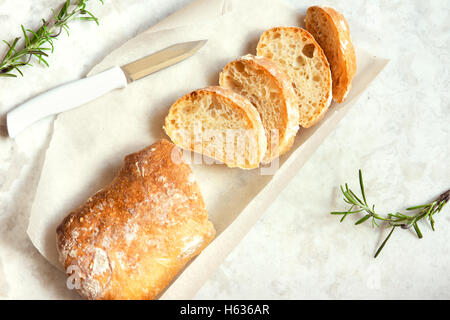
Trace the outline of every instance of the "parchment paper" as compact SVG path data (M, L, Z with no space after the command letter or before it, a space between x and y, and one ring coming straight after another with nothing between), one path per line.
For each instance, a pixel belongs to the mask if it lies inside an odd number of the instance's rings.
M121 65L175 43L193 40L208 39L208 44L190 59L131 84L125 89L115 91L79 108L59 115L56 120L52 139L49 147L31 212L28 233L34 245L45 258L59 268L55 244L55 229L66 215L81 204L91 195L110 182L117 172L125 155L137 151L161 138L168 138L162 130L163 122L170 106L176 99L194 89L217 84L219 72L226 63L244 54L254 53L259 36L265 30L273 26L303 25L304 14L308 5L306 0L304 10L296 11L278 0L197 0L147 31L139 35L112 52L89 73L93 74L116 65ZM375 57L357 49L358 72L346 102L339 105L333 103L326 115L319 124L309 129L300 129L292 150L280 158L279 168L274 175L263 175L261 169L250 170L230 169L223 165L191 165L204 196L210 217L217 231L217 237L172 283L162 295L162 299L190 299L222 262L262 214L267 206L271 203L308 159L386 64L387 60Z

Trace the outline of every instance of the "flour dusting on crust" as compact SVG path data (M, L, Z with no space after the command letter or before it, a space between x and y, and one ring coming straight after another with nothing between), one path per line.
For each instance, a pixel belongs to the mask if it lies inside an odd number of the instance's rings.
M147 148L126 157L123 166L118 175L109 186L101 190L87 200L85 204L66 217L57 230L57 245L60 261L69 272L69 267L74 267L81 281L79 290L80 294L90 299L152 299L199 249L207 244L214 235L215 231L208 219L204 203L192 172L186 163L176 164L171 161L171 152L174 145L163 140Z

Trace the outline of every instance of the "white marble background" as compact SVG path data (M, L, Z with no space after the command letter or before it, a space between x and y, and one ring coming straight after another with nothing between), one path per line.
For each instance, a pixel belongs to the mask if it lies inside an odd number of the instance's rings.
M372 256L386 233L366 225L354 226L351 216L342 224L328 212L344 208L338 185L347 182L357 189L357 169L363 169L369 201L375 203L380 214L427 202L450 187L450 19L450 3L446 0L386 0L374 1L322 0L314 3L334 6L342 11L348 19L355 44L376 55L390 58L391 62L338 127L328 138L214 275L197 294L198 299L318 299L366 298L450 299L450 205L436 217L437 232L433 233L427 224L421 224L424 238L419 241L411 231L396 231L380 257L375 260ZM63 35L56 42L56 50L49 60L51 67L46 69L40 66L27 69L24 78L0 80L0 299L56 299L79 298L76 294L65 289L65 278L36 251L26 235L29 211L52 127L52 119L43 121L13 141L4 134L4 117L6 112L25 100L58 84L83 76L109 51L186 4L190 0L106 0L104 7L92 0L89 6L101 19L99 28L94 23L76 22L72 23L70 37ZM20 24L34 28L42 17L50 17L50 8L57 8L62 0L0 0L0 38L9 40L20 34ZM301 7L302 0L287 0L295 7ZM5 46L0 43L0 56L5 52Z

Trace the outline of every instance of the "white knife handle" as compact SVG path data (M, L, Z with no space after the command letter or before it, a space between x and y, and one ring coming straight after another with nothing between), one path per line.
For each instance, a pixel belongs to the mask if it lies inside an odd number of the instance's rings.
M114 67L99 74L70 82L54 88L31 99L9 112L6 117L8 135L13 138L24 129L33 123L47 116L59 113L80 106L101 96L114 89L123 88L127 87L127 79L120 67Z

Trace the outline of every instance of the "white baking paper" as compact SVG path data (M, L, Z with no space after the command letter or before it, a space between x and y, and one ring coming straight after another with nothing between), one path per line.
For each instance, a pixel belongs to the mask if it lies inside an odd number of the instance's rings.
M183 62L133 83L125 89L117 90L79 108L59 115L56 120L52 139L47 152L31 213L28 233L34 245L45 258L58 267L55 240L55 228L69 212L79 206L91 195L110 182L117 172L125 155L139 150L162 138L168 138L162 130L163 121L171 105L176 99L193 90L210 85L218 85L218 73L226 63L244 54L254 53L259 36L266 29L276 26L303 25L304 11L296 11L279 0L197 0L152 28L129 41L111 53L89 73L93 74L114 66L126 63L175 43L208 38L208 43L194 56ZM193 169L204 196L210 218L217 231L217 237L172 283L162 295L162 299L190 299L255 223L265 210L333 129L386 64L387 60L370 55L357 49L358 71L346 102L339 105L333 103L326 115L317 125L309 129L300 129L291 151L280 158L279 168L274 175L263 175L261 169L250 170L230 169L223 165L192 165ZM305 1L305 10L309 4Z

